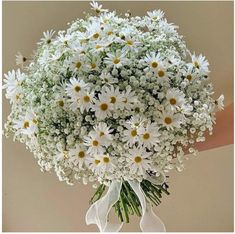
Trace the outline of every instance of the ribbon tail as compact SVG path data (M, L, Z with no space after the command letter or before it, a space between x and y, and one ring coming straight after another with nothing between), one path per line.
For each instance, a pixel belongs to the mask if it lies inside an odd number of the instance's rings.
M118 232L121 228L123 224L124 223L117 224L111 223L107 221L108 215L112 207L118 200L120 196L120 191L122 186L122 182L114 181L113 181L110 186L105 196L104 196L93 204L91 206L87 212L86 215L86 221L87 225L92 224L96 224L101 232Z
M133 181L128 181L128 182L138 197L140 201L142 208L142 216L140 222L140 227L143 233L144 232L166 232L166 229L164 224L158 216L153 212L150 202L146 201L145 195L144 194L141 188L140 183L141 182Z

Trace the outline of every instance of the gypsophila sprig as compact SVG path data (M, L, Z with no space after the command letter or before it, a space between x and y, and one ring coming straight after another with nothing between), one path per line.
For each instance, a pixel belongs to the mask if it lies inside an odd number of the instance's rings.
M106 186L110 186L113 181L122 181L120 196L114 206L117 214L121 221L129 222L129 215L133 213L141 216L141 204L135 194L130 181L138 181L145 195L152 204L159 204L162 192L167 193L167 173L173 169L182 170L184 166L184 154L197 153L193 143L205 141L204 133L208 131L212 134L216 110L223 110L223 94L216 100L212 99L213 87L208 81L209 64L204 56L190 53L183 40L176 30L176 26L167 22L162 11L156 10L143 17L131 17L129 13L123 18L105 9L95 1L90 4L96 15L87 15L85 19L78 19L72 22L67 30L56 33L52 30L43 33L43 37L38 44L38 48L31 60L18 53L16 62L23 70L9 71L5 76L3 87L6 91L6 98L10 100L11 113L6 124L5 135L13 134L14 139L26 144L37 159L42 171L55 170L59 180L72 184L78 179L85 184L92 182L94 187L99 186L92 202L99 200Z

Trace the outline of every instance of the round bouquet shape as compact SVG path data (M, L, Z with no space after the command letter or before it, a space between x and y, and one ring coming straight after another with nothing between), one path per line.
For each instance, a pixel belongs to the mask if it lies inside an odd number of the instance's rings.
M71 23L66 31L59 31L56 36L54 30L45 32L32 58L27 60L22 54L17 54L17 64L23 67L5 74L6 97L10 100L11 112L5 127L5 136L13 134L14 139L26 144L27 148L34 154L42 171L54 170L60 180L72 185L78 180L86 184L90 181L97 190L91 200L92 204L86 215L87 224L97 224L100 231L119 231L124 222L129 222L130 215L135 214L141 217L140 224L141 231L165 231L164 223L152 212L152 205L158 205L163 194L168 194L168 172L173 169L182 171L187 153L196 154L195 142L205 141L204 133L208 130L211 135L217 109L223 109L223 95L214 101L212 84L208 82L208 62L204 56L191 54L181 36L176 31L176 26L167 22L161 10L155 10L142 17L133 17L127 12L124 18L104 9L94 1L91 5L95 15L86 14L85 19L78 19ZM108 221L108 214L112 207L114 209L120 221L114 224Z

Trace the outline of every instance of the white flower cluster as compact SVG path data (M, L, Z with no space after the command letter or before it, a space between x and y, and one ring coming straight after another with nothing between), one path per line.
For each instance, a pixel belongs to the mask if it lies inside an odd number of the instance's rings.
M23 67L24 74L20 70L8 72L5 76L5 83L6 95L12 105L12 110L6 125L6 135L13 132L15 139L25 143L34 154L43 171L55 170L60 180L64 180L71 184L76 179L82 179L83 183L92 182L108 183L114 179L136 179L140 181L150 174L163 178L168 171L174 168L182 170L187 147L190 153L195 153L194 143L205 140L204 134L206 130L212 134L216 108L223 109L223 96L216 100L212 99L213 89L212 84L208 83L208 63L204 56L191 54L187 49L183 40L178 34L174 25L167 23L163 12L159 10L148 12L146 17L132 17L128 14L122 18L93 2L92 6L97 16L86 15L86 19L79 19L73 22L67 31L59 31L56 37L54 31L47 31L39 43L39 47L28 65ZM25 63L26 58L19 54L17 58L17 64Z

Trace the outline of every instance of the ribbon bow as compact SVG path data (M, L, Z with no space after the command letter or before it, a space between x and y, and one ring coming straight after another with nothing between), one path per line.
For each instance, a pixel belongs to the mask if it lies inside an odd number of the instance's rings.
M110 186L105 196L104 196L93 204L91 206L87 212L86 217L86 221L87 225L92 224L96 224L101 232L117 232L123 227L123 223L114 224L114 223L108 222L107 218L110 211L112 207L119 199L121 188L123 183L118 181L113 181ZM142 216L140 222L140 229L144 232L166 232L165 226L161 220L153 211L150 202L147 201L143 191L141 190L140 182L135 181L131 181L127 180L131 187L138 197L141 204L142 210Z

